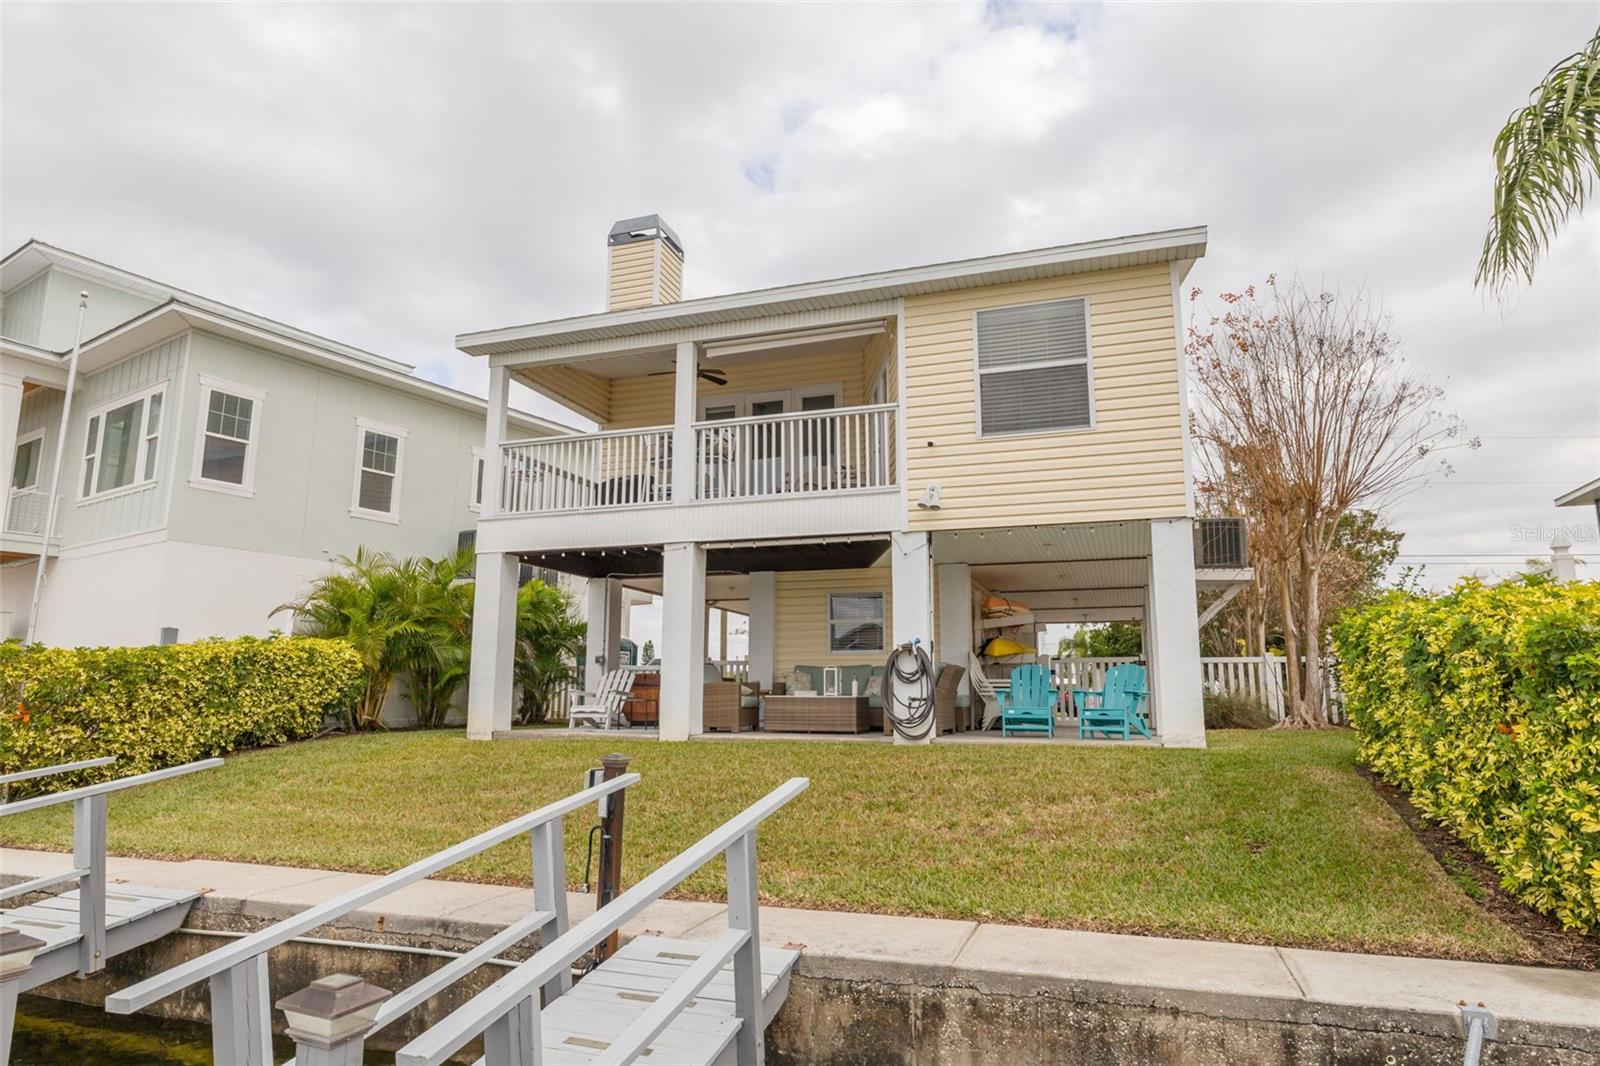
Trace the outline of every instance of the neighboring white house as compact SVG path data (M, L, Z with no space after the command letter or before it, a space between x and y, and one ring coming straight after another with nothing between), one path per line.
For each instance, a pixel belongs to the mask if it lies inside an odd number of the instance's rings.
M136 645L287 630L290 620L268 612L296 595L336 557L364 547L405 555L437 556L454 550L475 524L483 468L484 400L415 377L407 366L32 240L0 261L0 485L7 489L0 549L0 637L20 637L25 630L37 564L81 292L88 292L84 339L69 420L57 520L48 542L47 581L36 638L55 645ZM513 412L517 434L540 438L570 431L555 423Z

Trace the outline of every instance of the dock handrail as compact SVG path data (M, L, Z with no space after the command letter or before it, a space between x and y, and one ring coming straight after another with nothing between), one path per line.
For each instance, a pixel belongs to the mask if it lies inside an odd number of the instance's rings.
M741 1023L735 1037L737 1062L756 1063L764 1029L759 948L756 831L760 824L809 786L809 779L794 777L716 829L516 967L399 1050L398 1066L439 1066L481 1033L485 1039L486 1061L537 1065L543 1060L539 1032L538 991L597 943L720 854L727 853L728 933L712 943L699 961L662 992L653 1007L635 1020L597 1061L632 1062L671 1022L685 1004L732 958L734 964L735 1014Z
M211 982L213 1049L217 1061L246 1066L266 1066L271 1063L267 951L397 890L525 833L531 835L535 912L392 998L379 1017L385 1024L440 991L453 980L534 930L542 932L542 943L562 942L567 926L563 816L640 781L635 772L603 782L511 820L332 899L107 996L106 1009L114 1014L129 1014L208 978ZM570 975L551 974L545 981L554 997L570 982ZM521 936L507 938L513 929L521 929Z
M73 804L73 867L67 871L38 877L0 889L0 901L22 895L76 882L79 890L79 924L78 963L80 976L100 971L105 963L107 917L106 912L107 873L106 840L107 797L114 792L223 765L223 759L213 758L16 801L0 803L0 818L69 802ZM23 780L114 763L112 756L9 774L3 781Z
M108 765L116 761L116 756L105 756L90 759L21 771L0 775L0 786L47 776Z

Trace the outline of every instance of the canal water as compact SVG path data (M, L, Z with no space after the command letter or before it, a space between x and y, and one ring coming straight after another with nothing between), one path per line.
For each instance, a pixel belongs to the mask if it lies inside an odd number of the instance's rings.
M12 1066L212 1066L209 1028L195 1023L150 1018L143 1016L116 1016L85 1006L28 996L22 1000L16 1022L11 1059ZM285 1061L294 1054L293 1044L280 1038L275 1041L275 1061ZM393 1061L392 1055L367 1054L367 1066Z

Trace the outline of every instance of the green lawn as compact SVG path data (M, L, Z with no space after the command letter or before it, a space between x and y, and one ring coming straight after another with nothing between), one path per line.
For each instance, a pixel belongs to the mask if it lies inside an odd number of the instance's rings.
M225 767L115 797L110 805L109 844L116 853L169 858L204 857L361 871L388 871L577 789L584 769L610 749L631 754L643 780L629 795L624 873L636 879L789 776L810 776L812 788L765 825L761 838L761 896L768 903L1374 951L1513 960L1537 957L1527 940L1479 908L1431 858L1355 770L1353 737L1346 733L1215 733L1208 751L946 744L925 748L798 742L668 744L623 738L475 743L451 732L378 735L318 741L231 757ZM3 820L0 841L12 846L65 848L70 838L66 812L57 809ZM524 842L495 849L451 871L461 879L526 884L529 860ZM581 881L588 811L567 822L568 881ZM683 886L684 898L720 896L722 870L713 865Z

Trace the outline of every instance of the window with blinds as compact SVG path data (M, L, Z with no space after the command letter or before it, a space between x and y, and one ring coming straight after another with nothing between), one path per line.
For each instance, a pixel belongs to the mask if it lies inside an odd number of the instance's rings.
M407 430L384 425L358 417L356 443L357 464L354 497L350 514L356 517L399 523L400 518L400 491Z
M1083 429L1092 426L1092 392L1086 299L1072 299L982 311L976 314L976 330L979 436L987 436Z

